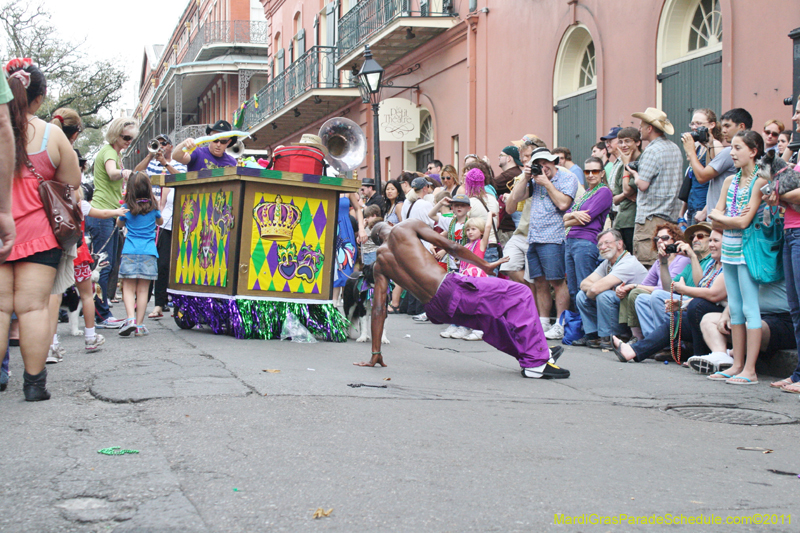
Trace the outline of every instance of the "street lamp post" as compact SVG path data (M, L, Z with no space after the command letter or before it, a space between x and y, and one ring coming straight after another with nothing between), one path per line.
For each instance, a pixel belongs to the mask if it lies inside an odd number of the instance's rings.
M374 60L368 45L365 44L364 61L358 74L359 82L359 88L363 103L370 103L372 107L373 119L374 151L374 177L376 186L378 191L382 191L381 174L380 147L379 118L380 93L382 86L382 81L384 73L384 69Z

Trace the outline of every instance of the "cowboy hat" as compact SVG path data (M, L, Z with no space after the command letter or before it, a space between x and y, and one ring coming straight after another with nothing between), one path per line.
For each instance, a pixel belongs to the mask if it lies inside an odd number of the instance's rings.
M649 124L663 132L669 135L675 134L673 126L667 117L666 113L656 108L647 108L644 113L633 113L632 116L639 119L648 124Z
M299 142L291 144L294 146L311 146L316 148L322 151L325 156L329 155L327 147L323 144L320 137L316 135L306 133L308 134L303 134Z

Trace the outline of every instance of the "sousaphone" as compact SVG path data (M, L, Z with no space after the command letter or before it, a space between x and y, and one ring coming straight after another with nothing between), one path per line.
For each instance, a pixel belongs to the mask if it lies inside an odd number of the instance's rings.
M366 137L361 128L352 120L341 117L336 117L325 122L319 131L319 136L323 145L328 149L329 154L326 160L338 173L344 173L356 169L363 161L367 153Z

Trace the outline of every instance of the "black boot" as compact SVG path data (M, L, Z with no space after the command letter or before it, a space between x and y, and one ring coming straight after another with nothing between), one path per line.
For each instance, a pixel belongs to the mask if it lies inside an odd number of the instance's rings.
M32 376L26 372L23 372L23 381L24 379L23 390L26 401L38 401L49 400L51 396L46 387L47 370L45 367L42 372L35 376Z

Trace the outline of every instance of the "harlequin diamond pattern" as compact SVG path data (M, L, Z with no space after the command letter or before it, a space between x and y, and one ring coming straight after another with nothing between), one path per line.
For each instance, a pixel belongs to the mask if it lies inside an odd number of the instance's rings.
M230 205L232 201L232 192L220 192L214 193L196 193L183 196L180 210L175 210L176 216L181 216L177 238L179 239L179 252L174 276L177 283L208 286L227 287L227 264L229 249L230 231L221 237L219 226L214 223L214 200L219 194L223 195L224 203ZM204 228L212 229L211 238L202 243L201 233ZM207 265L204 269L202 255L206 256Z
M252 235L250 245L250 261L247 288L251 290L273 291L294 294L320 294L322 287L322 267L316 272L316 276L312 282L307 282L297 275L286 278L287 272L291 272L292 267L281 268L278 245L275 241L261 239L259 229L255 220L251 215ZM289 197L281 194L282 202L293 204L301 210L300 220L293 233L291 241L279 244L286 246L293 242L296 254L304 244L316 250L324 251L327 237L325 232L328 212L328 202L324 200L295 196ZM274 202L277 195L266 193L255 193L254 207L263 202ZM325 258L326 261L333 258Z

